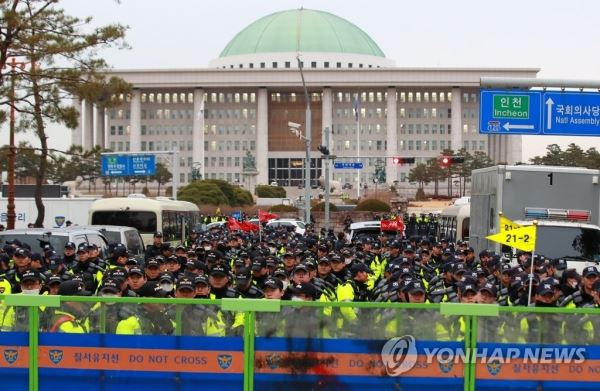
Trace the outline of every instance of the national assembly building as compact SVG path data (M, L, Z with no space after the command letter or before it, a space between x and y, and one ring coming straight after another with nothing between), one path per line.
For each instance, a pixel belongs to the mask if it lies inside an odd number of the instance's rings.
M513 164L521 160L522 147L521 136L481 135L478 130L480 77L534 78L539 69L503 68L405 68L388 58L374 40L356 25L331 13L303 8L273 13L249 24L230 40L218 57L204 68L112 70L107 75L120 77L133 86L132 94L120 97L120 105L107 109L82 101L80 127L72 133L72 143L89 149L96 144L116 152L124 151L135 152L178 151L180 184L188 183L192 178L192 168L198 168L203 178L213 178L243 184L244 159L251 156L255 167L255 184L277 183L282 186L302 186L304 182L305 143L290 131L289 122L298 124L301 133L305 128L306 95L311 109L311 179L315 182L322 174L321 154L316 147L329 141L330 151L341 162L363 162L363 170L336 169L331 172L334 180L354 186L370 180L377 165L385 166L387 184L406 182L412 165L394 165L391 156L415 157L419 164L447 149L486 152L495 162ZM300 65L307 90L305 94Z

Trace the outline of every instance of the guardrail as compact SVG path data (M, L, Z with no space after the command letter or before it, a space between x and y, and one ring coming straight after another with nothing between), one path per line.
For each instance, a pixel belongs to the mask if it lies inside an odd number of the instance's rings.
M345 303L228 299L218 300L83 297L8 295L0 298L0 320L5 331L0 333L0 375L6 388L37 390L54 389L119 390L149 386L172 390L191 390L199 387L237 390L300 389L351 389L455 390L532 389L598 389L600 383L600 310L457 304ZM61 333L56 320L70 311L82 313L81 321L68 325L81 333Z

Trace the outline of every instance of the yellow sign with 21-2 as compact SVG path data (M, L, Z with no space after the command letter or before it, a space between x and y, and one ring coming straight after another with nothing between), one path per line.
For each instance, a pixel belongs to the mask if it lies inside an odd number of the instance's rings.
M485 237L489 240L509 246L524 251L532 252L535 248L537 228L534 224L531 226L522 226L519 228L508 230L504 230L498 233Z

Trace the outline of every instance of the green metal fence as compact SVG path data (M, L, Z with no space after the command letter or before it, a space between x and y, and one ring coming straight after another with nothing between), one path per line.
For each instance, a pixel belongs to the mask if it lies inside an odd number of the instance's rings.
M265 354L257 355L256 342L266 337L283 336L294 338L314 338L320 340L384 340L403 334L414 334L417 339L445 343L459 343L467 352L485 344L506 344L504 346L551 345L600 347L600 309L582 309L511 307L475 304L335 303L232 299L214 300L183 299L76 297L9 295L0 298L0 309L10 307L27 309L29 389L35 391L39 389L38 371L40 367L39 346L40 315L43 309L60 308L66 303L81 303L89 308L96 306L97 314L93 323L93 332L102 334L115 332L109 314L112 305L135 308L139 306L157 304L168 306L173 318L175 336L188 336L183 319L192 305L212 308L231 318L228 324L237 319L241 322L237 328L229 328L224 336L235 336L243 338L243 390L253 390L260 376L267 371L263 368L256 368L256 364ZM464 390L485 389L476 385L478 381L494 379L491 375L477 377L486 369L473 357L467 357L461 375ZM488 372L497 371L496 367L487 367ZM282 368L271 368L276 374ZM545 380L540 374L540 384ZM528 380L524 374L522 381Z

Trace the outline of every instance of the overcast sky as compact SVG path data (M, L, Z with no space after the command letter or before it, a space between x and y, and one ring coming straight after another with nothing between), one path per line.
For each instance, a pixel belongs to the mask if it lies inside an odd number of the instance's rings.
M132 50L122 51L112 50L101 53L114 68L201 68L218 55L232 37L253 21L273 12L301 7L331 12L355 24L371 36L389 58L395 60L398 67L540 67L539 78L586 79L600 80L600 1L568 0L505 0L501 1L475 0L368 0L275 1L237 0L121 0L120 4L112 0L62 0L58 3L74 16L93 16L96 25L118 22L130 27L126 38ZM545 153L545 145L556 142L564 146L574 141L583 147L600 146L600 138L529 136L524 139L524 158ZM71 137L64 137L64 131L53 128L49 142L52 146L62 149L67 147ZM5 144L8 138L6 129L1 129L0 142Z

